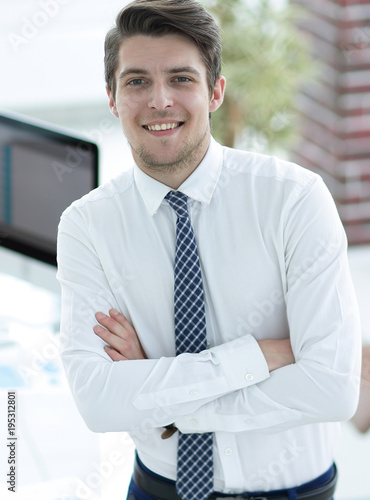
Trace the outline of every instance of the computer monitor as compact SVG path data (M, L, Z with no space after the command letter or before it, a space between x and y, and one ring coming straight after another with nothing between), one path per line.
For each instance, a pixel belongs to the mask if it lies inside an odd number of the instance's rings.
M56 249L57 229L61 213L72 203L98 185L98 148L96 144L67 130L23 116L0 111L0 245L49 264L56 265Z

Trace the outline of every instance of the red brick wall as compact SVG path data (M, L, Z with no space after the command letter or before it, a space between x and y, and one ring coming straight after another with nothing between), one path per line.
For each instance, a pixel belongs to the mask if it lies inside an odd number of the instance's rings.
M293 160L317 172L323 177L334 197L351 244L370 243L370 0L291 0L292 4L303 6L307 14L299 25L309 39L313 55L319 66L317 84L308 83L297 98L297 106L301 113L300 134L302 138L293 152Z

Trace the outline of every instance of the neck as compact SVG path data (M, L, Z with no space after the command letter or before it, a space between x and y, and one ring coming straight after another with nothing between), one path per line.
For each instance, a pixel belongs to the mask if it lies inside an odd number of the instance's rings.
M139 163L137 163L138 167L149 176L160 182L165 185L166 185L172 189L177 190L182 183L195 171L198 166L198 164L190 168L179 168L171 172L164 169L159 171L158 167L154 168L145 168Z

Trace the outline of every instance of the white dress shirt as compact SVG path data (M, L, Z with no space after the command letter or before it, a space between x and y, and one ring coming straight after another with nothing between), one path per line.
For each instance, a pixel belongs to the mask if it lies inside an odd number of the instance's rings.
M347 262L345 234L332 198L319 176L294 164L272 157L224 148L211 139L210 147L203 161L179 189L189 197L189 210L199 251L205 293L208 349L198 354L175 355L173 300L173 274L177 216L164 198L170 188L148 176L136 166L75 202L62 215L58 237L58 278L62 287L62 358L76 403L89 428L97 432L128 431L134 440L141 459L152 471L172 479L176 478L177 433L167 440L161 439L162 427L173 422L183 432L215 432L215 489L226 493L286 488L302 484L325 472L331 466L340 428L339 421L347 419L354 413L358 398L360 366L360 331L357 308ZM107 313L113 307L123 313L135 328L149 359L113 362L103 349L104 343L93 331L96 311ZM257 340L290 337L296 363L270 373Z

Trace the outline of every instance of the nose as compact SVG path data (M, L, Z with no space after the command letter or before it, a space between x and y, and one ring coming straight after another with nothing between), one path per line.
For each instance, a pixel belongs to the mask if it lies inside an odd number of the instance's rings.
M173 106L173 98L171 93L171 89L170 89L163 83L155 83L152 87L148 105L151 109L162 110Z

